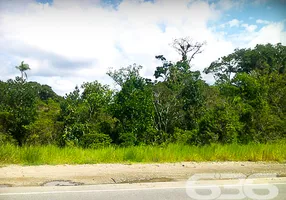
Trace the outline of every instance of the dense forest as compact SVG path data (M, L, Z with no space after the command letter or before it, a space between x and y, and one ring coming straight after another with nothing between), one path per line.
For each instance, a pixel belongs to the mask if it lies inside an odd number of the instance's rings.
M63 97L56 94L50 86L28 81L27 76L29 65L22 62L17 68L22 75L6 81L0 81L0 144L12 143L20 146L27 145L42 145L53 144L61 147L70 146L88 148L99 148L111 145L127 146L144 145L161 145L173 143L196 145L206 145L214 143L226 144L233 143L243 144L272 142L286 138L286 47L279 43L275 45L269 44L257 46L251 49L235 49L233 53L219 58L204 69L203 73L212 73L216 81L213 85L209 85L202 79L200 71L193 71L191 64L196 55L203 52L204 43L194 43L188 38L175 39L172 46L177 50L182 59L178 61L170 61L163 55L154 56L163 63L154 70L154 80L144 78L139 74L142 66L135 64L116 70L111 70L106 73L120 86L120 90L113 90L97 81L84 83Z

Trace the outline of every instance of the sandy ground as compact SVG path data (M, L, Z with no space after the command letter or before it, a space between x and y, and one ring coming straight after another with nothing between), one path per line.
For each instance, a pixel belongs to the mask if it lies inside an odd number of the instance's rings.
M286 164L257 162L202 162L198 163L194 162L183 162L181 163L146 164L111 164L65 165L57 165L53 166L49 165L33 166L25 166L13 165L5 166L0 168L0 187L9 186L31 186L48 185L50 181L63 180L68 180L74 182L77 184L97 184L120 183L151 182L178 181L186 180L196 173L242 173L246 175L251 175L255 173L276 173L280 177L286 177Z

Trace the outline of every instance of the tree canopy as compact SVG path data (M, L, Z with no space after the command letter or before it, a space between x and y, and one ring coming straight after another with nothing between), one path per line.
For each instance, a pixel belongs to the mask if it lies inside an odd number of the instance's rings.
M60 146L76 146L86 148L99 148L110 145L132 146L137 145L163 145L171 143L178 143L194 145L206 145L214 143L237 143L241 144L252 143L263 143L280 140L286 137L286 47L279 43L275 44L258 45L252 49L237 49L232 53L216 60L206 67L204 72L213 74L216 80L215 84L209 85L201 78L201 72L192 70L191 64L196 55L203 52L204 43L195 42L188 38L181 38L173 41L172 46L178 52L182 59L175 61L170 61L163 55L156 55L154 59L160 60L162 64L154 69L154 81L140 76L140 70L144 67L136 64L106 72L121 89L115 90L96 81L84 83L63 97L57 95L50 86L28 81L26 71L30 69L29 65L23 62L15 68L20 70L22 76L6 81L0 81L0 144L7 143L22 145L41 145L52 144Z

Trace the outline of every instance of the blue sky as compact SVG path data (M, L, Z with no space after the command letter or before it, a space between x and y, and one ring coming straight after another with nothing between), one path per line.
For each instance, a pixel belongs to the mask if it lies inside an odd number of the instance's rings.
M47 3L52 4L53 2L53 0L36 0L36 2L41 3L45 3L43 4Z
M0 1L0 81L15 77L19 72L14 68L23 60L30 64L31 70L28 74L30 80L50 85L57 93L62 95L72 91L74 87L88 81L98 80L102 83L113 86L113 82L105 73L111 68L119 68L136 63L143 66L141 74L146 77L152 78L155 69L160 63L155 59L155 55L163 54L168 60L176 61L180 57L169 45L173 39L187 36L198 42L207 41L203 53L197 56L193 61L192 69L201 71L213 61L222 56L229 54L236 48L246 48L253 47L257 44L276 43L280 42L286 46L286 0L180 0L176 1L170 0L156 0L152 1L134 0L13 0L9 1ZM214 83L212 75L201 74L208 83Z
M284 0L261 1L261 2L253 0L249 0L239 7L235 7L225 12L225 19L223 20L228 20L234 17L246 21L246 22L250 20L250 21L256 18L261 18L263 12L265 19L272 21L276 21L285 19L286 15L286 1ZM102 3L110 4L115 6L116 7L124 0L101 0ZM53 4L53 0L36 0L36 2L41 3L48 3L52 5ZM216 4L220 1L218 0L208 0L207 2L211 4L212 3ZM154 0L143 0L146 2L153 2L154 4ZM236 3L240 1L236 0ZM222 22L224 21L219 21Z
M245 4L241 6L231 8L231 9L226 11L223 16L221 20L215 22L214 25L218 25L224 23L225 23L233 19L237 19L241 21L243 21L243 23L256 24L260 30L263 26L263 24L257 24L256 21L258 19L274 22L278 21L282 21L286 19L286 1L282 1L278 0L273 0L275 1L268 1L264 3L255 3L255 1L249 1ZM239 31L241 31L241 28L235 27L226 31L230 34Z

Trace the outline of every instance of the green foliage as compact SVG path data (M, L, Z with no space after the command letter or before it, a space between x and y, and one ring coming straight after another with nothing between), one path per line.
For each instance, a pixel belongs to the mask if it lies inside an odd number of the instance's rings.
M17 143L15 139L10 135L7 133L1 132L0 130L0 145L9 144L15 144ZM0 128L1 130L1 126Z
M91 133L83 135L80 141L80 146L84 148L101 148L106 147L110 145L112 140L111 139L108 135L100 133Z
M30 70L30 68L28 64L24 64L24 61L22 61L20 65L15 67L17 69L21 72L21 80L25 81L23 80L25 80L24 77L27 79L27 75L25 71Z
M25 83L28 84L31 89L32 87L32 89L34 93L40 100L45 101L49 101L47 100L52 99L57 102L61 100L61 97L56 94L52 89L50 86L46 85L42 85L36 82L29 82Z
M204 71L208 73L214 73L218 80L216 83L220 91L222 98L226 98L227 102L235 111L231 116L238 116L234 121L240 131L233 131L237 136L237 141L243 143L255 142L256 143L274 141L285 137L285 131L286 127L285 120L285 103L286 77L285 72L286 62L286 48L280 44L274 45L268 44L266 45L258 45L253 49L236 49L234 53L224 57L220 60L216 61L208 68ZM221 117L225 112L220 114Z
M153 88L153 102L155 110L155 113L156 127L159 131L171 134L176 126L180 126L182 123L183 118L184 114L182 109L182 99L179 99L179 92L175 91L168 87L168 86L164 81L163 83L159 82Z
M181 144L190 144L194 136L196 135L195 130L191 131L187 130L183 130L179 128L176 127L174 131L173 142Z
M64 124L64 132L61 139L61 145L77 146L80 145L81 138L88 134L92 134L95 132L111 135L114 131L116 119L109 115L109 107L111 103L112 99L113 92L106 85L102 85L96 81L89 83L85 83L80 87L84 90L81 95L78 87L72 92L65 97L65 101L61 102L61 111L60 118ZM91 145L90 143L85 145Z
M31 145L39 145L56 144L62 129L61 123L57 121L60 112L60 108L59 103L57 103L51 99L49 99L47 103L40 101L37 102L37 119L33 122L28 125L24 126L28 133L26 139L25 138L25 143Z
M225 145L217 144L209 145L200 147L196 146L179 144L170 144L163 147L159 146L134 146L118 148L111 146L98 149L87 149L72 147L68 147L60 148L52 145L44 146L28 146L18 147L10 144L0 145L0 164L4 165L11 164L23 164L34 165L47 164L51 165L60 164L87 164L110 163L136 163L140 162L145 163L159 163L172 162L195 161L199 162L210 161L272 161L285 163L286 159L286 143L285 140L280 142L265 144L250 144L246 145L230 144Z
M36 100L36 96L33 91L31 87L20 79L14 80L8 80L7 83L1 84L2 89L0 96L2 96L0 104L1 104L0 111L3 114L0 116L2 119L0 120L4 122L2 125L7 133L12 135L13 137L20 145L24 143L24 140L27 134L27 132L24 126L35 120L36 114L35 104Z
M61 147L76 148L104 148L111 145L116 145L128 148L124 155L124 160L132 160L141 161L145 159L143 155L138 155L130 150L135 146L142 148L147 145L158 146L166 146L173 143L203 146L211 146L207 151L211 152L213 143L237 145L266 143L286 140L286 47L280 44L257 45L254 49L237 49L232 53L213 62L204 72L214 74L216 81L214 85L209 85L202 79L200 71L192 71L191 62L196 55L202 52L203 43L193 43L188 37L174 40L173 46L183 59L173 62L166 59L162 54L155 57L163 63L154 70L155 81L140 76L142 66L134 64L117 70L106 72L121 89L113 90L97 81L85 82L64 97L60 97L47 85L42 85L36 82L28 82L26 71L30 69L29 65L22 62L17 68L21 71L21 76L4 82L0 80L0 145L17 144L21 146L57 145ZM26 156L23 160L29 163L38 163L41 154L30 150L25 150ZM155 161L160 159L160 154L154 154L150 160Z
M261 74L267 74L271 73L275 71L281 73L285 73L286 65L286 47L279 43L275 45L270 44L264 45L258 45L253 49L235 49L235 52L219 59L211 63L209 67L204 70L205 73L214 73L214 75L218 81L227 81L231 80L232 76L237 73L251 73L255 70Z
M200 145L205 144L217 143L218 142L223 144L230 143L236 143L239 135L242 131L242 125L239 120L239 115L235 112L230 105L224 104L226 105L217 106L212 110L206 113L199 123L199 129L196 136L192 138L191 143Z
M123 132L125 133L120 133L119 137L120 145L123 146L127 147L128 146L135 146L137 142L137 137L135 133L129 132Z
M148 127L152 127L154 124L154 110L152 98L152 91L149 85L144 78L139 75L140 66L133 65L122 69L118 71L111 72L107 73L121 86L121 90L115 94L113 103L111 107L111 111L114 117L118 119L121 124L122 132L119 141L123 138L127 140L126 144L130 145L134 144L138 144L142 142L142 138L145 138L145 134L149 134L147 132ZM128 140L127 137L131 137Z

